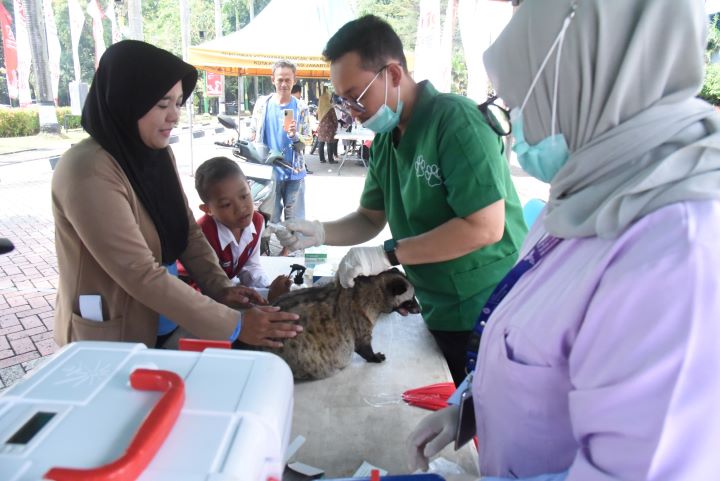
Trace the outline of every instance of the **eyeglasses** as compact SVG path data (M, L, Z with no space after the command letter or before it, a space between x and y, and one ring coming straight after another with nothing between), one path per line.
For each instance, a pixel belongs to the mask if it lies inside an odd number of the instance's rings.
M486 121L493 131L500 136L507 136L512 132L509 113L507 109L495 103L498 97L492 94L487 100L478 106L478 108L483 115Z
M344 107L351 109L357 112L363 113L366 112L366 107L359 101L366 93L372 84L379 76L379 75L392 64L388 64L381 68L372 79L365 88L360 95L353 99L352 97L339 97Z

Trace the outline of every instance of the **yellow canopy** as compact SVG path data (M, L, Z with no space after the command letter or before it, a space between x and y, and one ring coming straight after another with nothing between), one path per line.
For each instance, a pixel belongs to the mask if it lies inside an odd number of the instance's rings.
M272 75L272 65L277 61L285 59L297 64L297 77L310 78L329 78L329 65L323 60L322 52L329 38L343 25L355 17L347 0L340 0L272 0L248 25L239 31L204 43L189 49L189 62L199 69L226 75Z

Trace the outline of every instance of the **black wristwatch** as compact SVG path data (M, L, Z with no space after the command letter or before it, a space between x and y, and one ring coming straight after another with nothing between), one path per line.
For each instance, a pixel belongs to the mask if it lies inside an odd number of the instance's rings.
M396 266L400 264L397 258L396 253L397 241L393 239L389 239L384 242L383 247L387 258L392 266Z

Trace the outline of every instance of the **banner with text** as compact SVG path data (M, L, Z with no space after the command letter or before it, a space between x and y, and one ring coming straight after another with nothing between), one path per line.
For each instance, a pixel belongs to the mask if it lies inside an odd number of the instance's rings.
M222 76L223 75L209 72L206 72L206 94L208 97L215 96L221 96L223 89Z
M5 8L1 1L0 3L0 26L2 29L2 36L4 59L8 89L8 94L11 99L18 99L17 58L17 54L15 37L12 28L12 18L9 12Z

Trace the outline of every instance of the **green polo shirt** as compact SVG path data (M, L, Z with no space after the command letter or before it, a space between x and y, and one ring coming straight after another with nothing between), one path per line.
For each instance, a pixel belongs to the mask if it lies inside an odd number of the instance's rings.
M450 331L471 330L482 307L496 285L515 263L522 242L527 231L518 197L511 179L508 162L503 155L501 140L486 123L476 104L470 99L452 94L439 94L429 81L418 83L418 96L406 130L397 146L392 142L393 132L376 135L371 147L369 169L360 203L364 208L384 211L394 239L399 240L425 233L454 218L465 217L501 199L505 201L505 229L502 241L449 261L404 267L423 309L423 316L430 329Z

